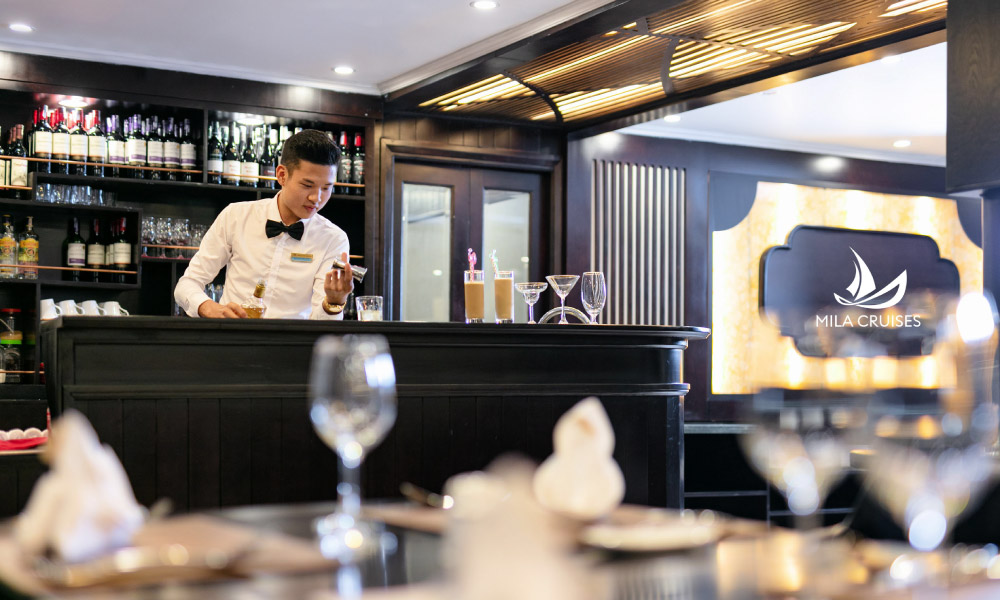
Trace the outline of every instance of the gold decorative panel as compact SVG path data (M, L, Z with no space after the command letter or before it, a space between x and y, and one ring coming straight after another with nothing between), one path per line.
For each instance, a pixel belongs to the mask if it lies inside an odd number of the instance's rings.
M942 257L952 261L958 269L962 292L981 291L983 283L983 252L966 234L960 223L955 201L943 198L895 195L767 182L758 182L753 208L740 223L729 229L712 233L712 394L747 394L752 392L752 360L746 355L752 347L754 354L767 356L774 371L785 378L779 382L791 387L808 384L813 372L823 368L816 360L803 357L795 348L791 338L781 336L775 326L759 327L759 273L761 257L768 248L784 245L793 229L800 224L862 230L907 233L929 236L937 243ZM919 372L926 372L917 359L912 367ZM922 386L938 383L923 377Z

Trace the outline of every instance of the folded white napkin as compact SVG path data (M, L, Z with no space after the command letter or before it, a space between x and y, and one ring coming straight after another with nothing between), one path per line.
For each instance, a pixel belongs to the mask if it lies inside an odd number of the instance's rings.
M625 487L623 474L612 456L615 442L614 433L607 415L598 399L590 397L581 401L559 419L554 430L554 453L535 472L533 487L535 496L542 505L552 510L577 519L592 520L608 514L620 504L624 496Z
M31 555L37 555L50 550L61 559L71 562L88 560L108 551L128 545L145 518L143 510L136 500L121 463L109 447L101 445L94 430L83 415L75 411L68 411L53 425L48 450L49 472L41 477L34 488L24 511L15 523L15 537L22 550Z

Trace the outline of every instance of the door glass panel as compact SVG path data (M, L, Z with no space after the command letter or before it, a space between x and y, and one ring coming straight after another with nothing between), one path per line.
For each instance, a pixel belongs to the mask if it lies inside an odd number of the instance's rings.
M404 183L402 188L401 277L401 319L405 321L449 321L449 296L451 240L452 191L450 187L430 185Z
M489 253L496 248L500 270L514 270L514 282L527 281L529 270L529 232L530 194L526 192L486 189L484 193L483 220L483 267L485 271L485 314L487 321L495 316L495 308L492 275L493 268L489 260ZM514 321L523 323L527 321L527 308L520 294L515 291L514 306Z

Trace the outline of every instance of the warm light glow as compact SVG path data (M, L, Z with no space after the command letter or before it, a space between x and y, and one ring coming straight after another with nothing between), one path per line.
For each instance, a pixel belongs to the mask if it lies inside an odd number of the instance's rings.
M480 10L491 10L497 8L499 4L493 0L477 0L469 4L473 7Z
M814 165L817 170L824 173L835 173L841 170L846 166L846 162L843 158L831 156L818 158L814 163Z
M344 65L339 65L341 66L337 66L333 69L337 74L344 75L349 75L354 73L355 69L352 67Z
M916 420L915 427L915 433L916 437L926 440L933 439L939 437L941 433L940 427L937 421L929 415L922 415Z
M33 27L27 24L21 23L13 23L9 25L9 29L16 32L23 33L29 33L35 30Z
M81 108L85 108L89 106L90 102L78 96L73 96L73 97L59 101L58 105L68 108L78 109Z
M923 12L943 8L947 6L947 0L903 0L889 6L887 10L881 17L891 17L914 12Z

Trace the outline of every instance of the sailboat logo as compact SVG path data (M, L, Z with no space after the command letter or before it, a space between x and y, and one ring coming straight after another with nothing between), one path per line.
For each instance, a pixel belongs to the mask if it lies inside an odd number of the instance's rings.
M837 294L833 294L840 304L848 306L854 306L871 309L882 309L896 305L902 298L905 293L907 282L907 271L905 270L890 283L876 292L876 285L869 269L864 261L853 248L850 248L855 258L855 276L850 285L846 288L852 297L848 299ZM891 295L889 299L884 299Z

